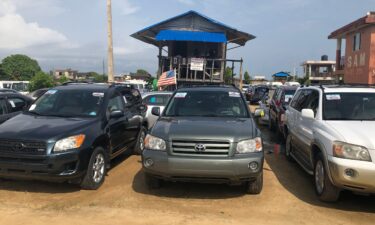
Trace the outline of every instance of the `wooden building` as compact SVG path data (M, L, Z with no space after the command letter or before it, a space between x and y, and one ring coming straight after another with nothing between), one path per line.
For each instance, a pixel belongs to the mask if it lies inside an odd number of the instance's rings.
M243 59L227 59L227 51L231 49L243 46L250 40L255 38L255 36L235 29L205 16L194 11L190 11L143 29L131 35L133 37L149 44L151 44L159 48L159 54L158 77L162 72L174 69L176 73L178 84L185 83L223 83L225 68L228 66L234 69L236 63L242 68ZM234 45L229 49L228 44Z

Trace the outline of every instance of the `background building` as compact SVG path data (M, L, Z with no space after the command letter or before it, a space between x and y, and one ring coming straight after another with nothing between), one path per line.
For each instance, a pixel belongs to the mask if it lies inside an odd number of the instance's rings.
M336 64L336 70L335 75L344 80L344 83L371 84L375 84L375 12L369 12L367 15L347 25L340 28L329 35L328 39L337 39ZM343 51L346 54L342 55ZM343 49L343 44L345 48Z
M303 68L304 72L304 76L307 77L310 84L327 84L338 83L338 81L335 76L334 74L335 70L336 61L329 61L327 56L322 56L320 61L309 60L302 63L301 65Z

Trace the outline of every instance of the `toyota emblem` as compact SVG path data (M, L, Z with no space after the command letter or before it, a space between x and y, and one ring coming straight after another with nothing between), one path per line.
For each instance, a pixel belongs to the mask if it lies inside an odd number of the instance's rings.
M19 151L21 150L26 146L22 143L15 143L12 148L14 149L12 150Z
M202 144L196 144L195 147L195 151L198 152L204 152L206 150L206 146Z

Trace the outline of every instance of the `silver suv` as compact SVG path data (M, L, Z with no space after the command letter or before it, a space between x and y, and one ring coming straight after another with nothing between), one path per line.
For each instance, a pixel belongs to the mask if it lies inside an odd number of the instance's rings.
M322 201L338 201L341 189L347 189L355 192L370 193L375 192L375 149L375 89L367 87L341 86L322 86L320 87L306 87L298 89L286 113L287 136L286 145L286 154L289 159L297 161L309 174L314 175L314 180L316 193Z

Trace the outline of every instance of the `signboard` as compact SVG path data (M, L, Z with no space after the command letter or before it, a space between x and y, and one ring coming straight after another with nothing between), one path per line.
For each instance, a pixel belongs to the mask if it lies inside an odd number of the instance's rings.
M201 71L203 71L204 63L204 59L202 58L191 58L190 70Z

